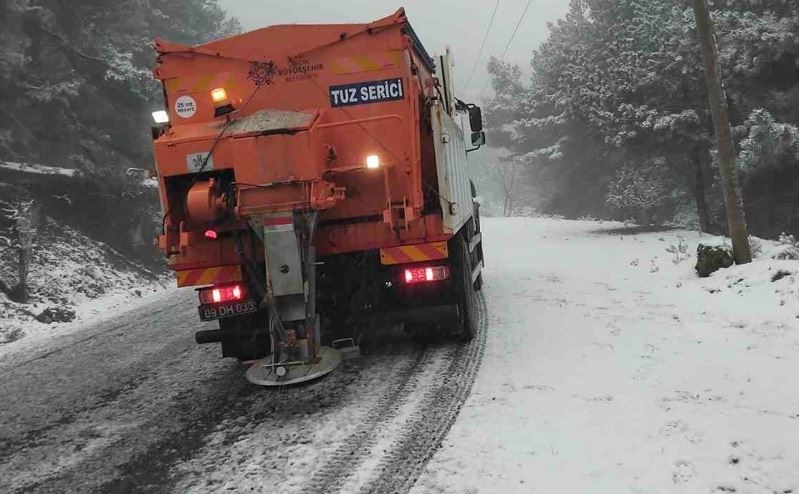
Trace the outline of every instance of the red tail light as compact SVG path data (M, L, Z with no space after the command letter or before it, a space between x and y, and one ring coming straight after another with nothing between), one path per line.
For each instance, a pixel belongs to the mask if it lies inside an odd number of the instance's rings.
M215 230L209 229L204 232L204 236L208 239L212 240L216 240L218 238L218 234Z
M209 289L204 289L199 292L199 296L201 304L213 304L241 300L244 298L245 292L244 288L240 285L229 285L227 286L216 287Z
M406 284L424 283L444 280L449 278L450 274L450 269L446 266L426 266L422 267L418 267L406 268L404 271L404 280Z

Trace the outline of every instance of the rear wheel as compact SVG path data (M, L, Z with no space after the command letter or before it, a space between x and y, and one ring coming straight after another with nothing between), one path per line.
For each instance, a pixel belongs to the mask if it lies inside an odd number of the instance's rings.
M472 264L467 242L460 234L453 242L455 256L450 256L453 260L454 287L456 294L459 315L457 333L467 341L472 339L476 332L478 324L477 303L477 295L472 277Z

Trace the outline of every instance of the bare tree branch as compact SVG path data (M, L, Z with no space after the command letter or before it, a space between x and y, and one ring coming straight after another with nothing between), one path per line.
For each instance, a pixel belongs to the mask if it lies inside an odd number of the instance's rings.
M37 28L43 32L56 39L63 47L68 49L68 50L86 60L103 65L107 68L112 68L105 60L86 54L78 49L61 35L50 30L41 25L37 25Z

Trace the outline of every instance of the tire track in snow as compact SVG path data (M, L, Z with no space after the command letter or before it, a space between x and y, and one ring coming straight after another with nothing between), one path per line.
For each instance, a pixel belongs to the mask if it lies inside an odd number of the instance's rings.
M42 424L34 428L26 430L18 437L5 442L4 448L0 448L0 465L2 465L10 458L21 451L38 447L53 433L66 430L81 420L94 413L114 406L121 396L134 392L142 386L158 377L159 368L143 368L129 375L123 375L115 382L111 383L106 387L92 390L92 399L78 404L73 408L64 410L56 420ZM185 357L190 350L173 346L167 346L154 358L173 359L179 359Z
M308 412L319 413L320 409L346 407L349 387L358 377L363 370L358 368L347 368L346 363L332 375L300 385L272 389L251 384L244 379L240 370L218 374L220 380L213 388L213 392L205 399L184 411L185 405L194 401L195 392L189 389L174 407L179 420L169 426L174 430L152 442L149 447L121 465L116 477L93 490L98 494L109 492L185 492L187 483L191 484L208 475L217 465L201 455L213 433L223 433L226 437L218 453L226 456L231 455L236 442L249 434L230 422L245 422L260 423L270 420L278 420L284 424L302 423L312 419L300 415ZM195 469L181 469L180 466L195 459L199 459ZM193 492L213 492L219 486L206 489L194 489ZM290 418L299 417L295 422Z
M186 435L206 413L207 405L218 402L218 396L227 396L233 383L242 382L240 368L212 358L208 349L198 348L190 338L190 309L175 305L188 297L178 294L144 307L142 317L133 317L139 313L122 313L115 320L92 323L73 333L6 357L0 366L6 378L0 386L0 393L5 395L5 407L0 413L0 492L90 492L117 477L138 454L161 442L162 437L179 438Z
M459 347L450 354L450 363L442 380L427 392L407 426L377 467L377 477L361 489L360 493L404 493L410 490L440 445L454 423L470 392L480 366L485 348L488 320L484 296L480 291L478 298L480 313L480 320L478 332L472 341Z
M88 408L72 412L66 410L56 426L36 435L26 449L21 450L0 466L0 472L10 473L0 484L6 484L7 492L110 492L119 487L115 492L146 491L160 491L170 455L184 453L196 433L207 428L206 423L213 422L213 413L225 413L231 409L231 394L242 381L240 368L223 364L214 366L215 376L203 385L179 389L180 377L171 378L170 371L181 370L180 355L175 355L169 363L155 372L116 390L104 391L102 400ZM126 483L140 472L146 472L141 482ZM140 461L144 454L148 454L146 461Z
M201 447L205 438L223 418L241 415L246 407L246 399L252 396L255 389L243 380L240 372L230 372L224 374L218 388L219 392L208 396L205 402L187 411L180 410L180 405L173 407L173 412L181 417L179 421L165 425L163 435L137 454L120 465L115 476L92 490L93 493L124 492L169 492L172 482L172 466L178 459L188 457ZM179 400L190 405L194 394L190 391L184 395L191 398Z
M15 474L0 481L10 491L65 492L96 492L123 491L160 492L174 489L187 473L205 476L215 465L198 456L212 431L228 429L227 421L297 415L298 423L311 418L302 415L324 398L329 407L350 407L348 390L362 372L374 372L375 368L355 366L351 372L330 376L317 385L271 394L245 383L237 366L212 358L212 349L196 348L184 334L180 324L168 331L162 330L176 319L156 320L161 304L156 304L150 317L130 322L116 335L117 324L96 325L66 340L68 351L51 353L48 348L34 350L34 358L44 353L48 359L28 359L24 366L12 366L14 379L6 387L35 381L49 383L43 398L17 392L15 411L36 404L36 416L14 419L20 428L5 439L20 441L0 465L0 471ZM454 420L460 405L453 408L448 400L458 396L443 395L434 383L442 369L462 374L464 363L473 359L466 350L475 347L475 342L460 346L418 347L402 355L398 367L369 387L380 396L372 403L357 431L314 476L306 491L325 492L340 490L360 467L370 479L376 475L371 463L364 462L379 444L381 430L395 461L402 461L392 437L404 438L412 433L403 432L406 420L415 425L420 409L436 410L440 404L429 401L444 399L447 416ZM57 376L67 378L67 387L52 382L38 363L46 361L61 371ZM181 471L175 468L190 458L198 458L197 470ZM235 428L227 433L230 442L248 431ZM127 345L128 341L138 341L145 336L146 345ZM450 423L436 434L442 438L449 428ZM57 406L47 411L40 410L45 404ZM381 366L382 358L369 365ZM6 425L2 435L12 432ZM103 333L109 338L93 338Z
M426 348L420 348L397 373L389 388L384 391L378 400L367 412L364 420L359 426L358 430L343 444L339 446L324 465L317 471L302 491L309 494L316 494L330 492L338 492L352 474L363 462L377 438L375 434L396 416L404 399L412 392L412 385L415 377L427 367L427 361L428 353Z

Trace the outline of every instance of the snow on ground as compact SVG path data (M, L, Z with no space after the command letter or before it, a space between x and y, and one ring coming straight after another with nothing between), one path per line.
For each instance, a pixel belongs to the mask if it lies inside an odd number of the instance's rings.
M761 241L762 260L718 272L707 279L698 279L693 271L698 233L677 231L634 234L617 224L521 219L485 219L485 292L490 320L487 351L472 394L445 442L411 492L506 493L625 493L692 492L782 493L799 492L799 337L799 262L765 258L785 248Z
M70 308L77 314L72 322L44 324L32 319L0 319L0 338L5 332L15 335L14 341L0 342L0 360L10 353L46 345L52 338L69 335L83 330L89 325L116 320L126 313L151 304L167 297L175 290L173 281L162 278L155 282L148 282L132 285L125 285L112 288L106 293L95 298L86 298ZM0 307L7 302L0 293ZM47 305L33 304L32 308L41 308Z
M100 242L95 241L66 226L47 218L40 227L34 249L34 257L29 276L31 304L16 304L0 292L0 354L22 343L11 344L21 339L29 340L45 338L51 335L64 333L100 319L115 317L119 311L149 301L166 287L174 282L162 274L150 271ZM75 312L75 319L67 323L45 323L37 321L36 316L48 309L63 309ZM16 253L11 249L6 249L0 255L0 274L7 280L16 280Z

